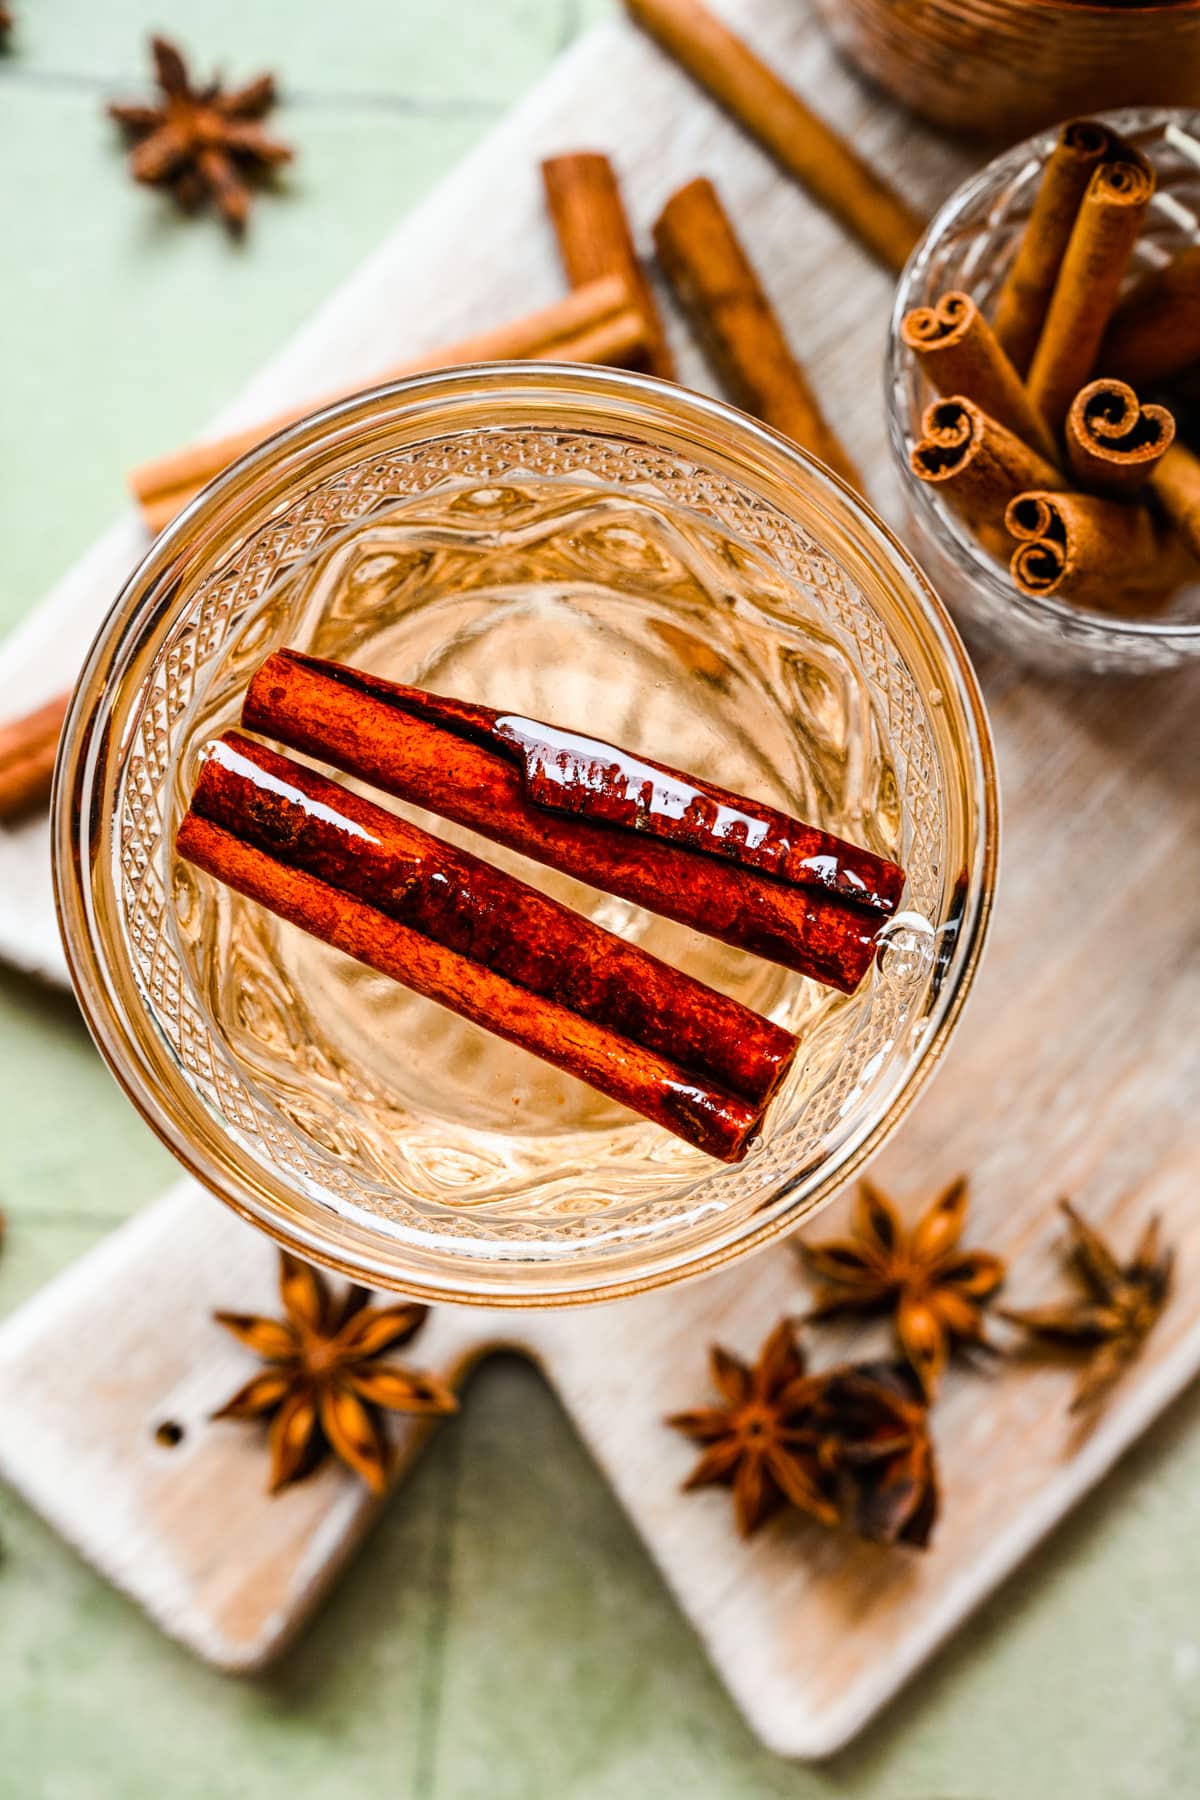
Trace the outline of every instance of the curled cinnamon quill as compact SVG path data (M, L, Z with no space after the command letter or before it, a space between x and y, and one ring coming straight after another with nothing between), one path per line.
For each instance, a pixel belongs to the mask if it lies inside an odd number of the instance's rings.
M913 309L902 320L901 337L940 394L967 397L993 419L1026 442L1044 460L1055 463L1058 451L1052 435L1004 350L971 296L958 290L943 294L935 306Z
M1005 523L1017 545L1009 565L1014 582L1025 595L1065 598L1101 611L1119 614L1151 614L1162 606L1179 577L1178 561L1160 541L1152 517L1144 507L1082 494L1035 491L1017 496L1007 507Z
M1016 253L998 295L992 319L996 336L1020 374L1025 375L1035 350L1062 261L1091 175L1102 162L1112 159L1119 142L1110 127L1096 120L1079 119L1066 122L1043 172L1037 195Z
M1008 550L1004 521L1006 506L1015 495L1030 489L1058 489L1066 484L1058 469L962 394L935 401L922 416L922 437L910 453L910 465L918 479L941 492L986 547L999 554Z
M1073 473L1084 487L1115 494L1134 490L1148 480L1174 440L1176 423L1168 408L1155 404L1142 405L1131 385L1105 377L1089 384L1075 397L1068 414L1065 432L1068 455Z
M1129 160L1106 162L1093 172L1077 215L1027 379L1031 400L1052 427L1061 427L1076 393L1093 374L1099 349L1115 305L1120 285L1154 190L1155 174L1148 162L1131 152Z

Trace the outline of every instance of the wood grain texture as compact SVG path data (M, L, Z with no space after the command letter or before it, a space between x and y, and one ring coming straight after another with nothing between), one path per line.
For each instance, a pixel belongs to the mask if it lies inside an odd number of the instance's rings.
M741 1547L720 1492L678 1499L690 1447L660 1426L661 1414L704 1398L709 1339L749 1353L781 1310L803 1311L807 1290L786 1245L702 1284L586 1313L535 1317L441 1311L412 1347L412 1359L452 1374L496 1342L519 1345L545 1368L757 1734L784 1754L822 1756L850 1738L1200 1368L1200 1218L1195 1217L1198 988L1194 902L1200 870L1195 686L1180 676L1137 687L1048 684L989 661L982 669L996 733L1007 829L995 927L977 992L939 1079L873 1171L903 1204L916 1205L962 1167L973 1174L972 1237L1012 1259L1011 1299L1032 1303L1062 1288L1053 1200L1067 1191L1123 1244L1155 1207L1181 1248L1178 1297L1092 1436L1078 1443L1067 1413L1074 1375L1068 1363L953 1373L936 1417L946 1492L945 1516L929 1556L885 1555L786 1522ZM256 1668L282 1648L370 1525L374 1506L336 1469L271 1503L254 1433L205 1421L247 1365L206 1317L212 1305L267 1305L275 1274L272 1249L196 1189L186 1188L107 1242L0 1328L0 1471L173 1635L222 1668ZM884 506L891 496L877 388L862 376L881 354L890 290L883 275L632 30L618 25L583 45L382 250L219 422L228 429L398 354L544 300L554 292L554 247L541 219L537 158L581 140L621 145L631 171L627 198L640 242L667 192L701 168L715 173L802 356L821 366L823 393ZM855 86L796 12L749 0L727 14L858 142L904 173L910 195L929 209L967 165ZM104 610L142 542L129 519L98 546L0 659L0 685L33 703L65 677L64 656ZM15 833L0 839L0 938L52 973L44 906L11 897L43 877L43 840ZM675 327L683 377L701 385L703 365ZM152 1429L165 1416L185 1426L178 1449L156 1445ZM828 1332L822 1356L882 1340ZM517 233L531 247L518 268L502 251ZM479 281L462 281L464 245L478 258ZM88 1369L93 1404L78 1408L79 1367Z
M17 1489L112 1579L128 1589L165 1629L211 1663L238 1672L259 1667L283 1646L370 1524L379 1506L365 1487L332 1468L271 1502L265 1492L266 1466L251 1432L209 1416L257 1366L211 1319L216 1306L276 1315L276 1254L254 1232L187 1182L118 1231L37 1294L4 1325L5 1394L0 1399L0 1470ZM451 1313L434 1318L420 1338L422 1361L462 1376L462 1344ZM429 1426L412 1420L396 1436L399 1467L425 1442ZM177 1446L160 1445L154 1433L166 1422L183 1431ZM80 1416L79 1370L88 1369L89 1403Z

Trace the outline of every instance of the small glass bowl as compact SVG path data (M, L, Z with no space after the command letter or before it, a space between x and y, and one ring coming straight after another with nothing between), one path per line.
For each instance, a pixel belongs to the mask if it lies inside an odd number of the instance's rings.
M932 391L900 335L900 324L909 310L934 304L949 289L969 292L987 315L1013 257L1058 131L1043 132L995 159L952 195L933 219L899 282L891 325L887 381L891 443L901 479L907 515L906 539L961 624L1020 658L1054 673L1141 674L1173 668L1200 655L1200 584L1191 584L1174 597L1167 612L1152 619L1127 619L1088 611L1056 598L1023 596L1001 564L989 556L936 487L916 479L909 462ZM1200 112L1135 109L1100 115L1136 145L1156 168L1157 188L1130 265L1136 276L1200 241Z
M789 1228L842 1185L900 1121L946 1046L977 967L994 885L997 822L992 755L983 706L963 647L923 576L878 520L825 470L733 410L670 385L612 372L519 363L424 376L329 408L282 433L217 479L157 542L120 597L87 660L65 731L54 806L56 889L66 950L84 1014L120 1082L177 1158L226 1202L292 1249L368 1283L437 1299L513 1306L600 1299L703 1271ZM747 1160L723 1167L486 1033L318 944L178 861L173 840L206 744L235 720L250 673L279 644L297 644L395 677L574 724L819 817L834 802L865 836L893 843L909 874L904 906L858 994L843 997L474 840L473 847L801 1031L803 1049Z

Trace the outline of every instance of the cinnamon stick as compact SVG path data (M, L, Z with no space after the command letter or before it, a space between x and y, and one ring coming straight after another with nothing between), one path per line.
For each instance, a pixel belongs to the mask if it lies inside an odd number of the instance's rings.
M1071 234L1029 371L1028 384L1031 400L1053 428L1061 428L1075 394L1090 379L1130 256L1154 189L1155 179L1151 166L1140 158L1102 164L1092 173Z
M49 797L61 729L69 701L69 694L60 694L27 715L0 726L0 820L16 819L45 802Z
M1165 556L1150 513L1143 507L1082 494L1033 491L1014 498L1006 511L1006 526L1018 543L1009 565L1013 580L1024 594L1063 598L1108 613L1150 613L1160 608L1178 579L1178 566Z
M601 362L621 360L636 353L645 340L646 325L622 277L609 276L576 289L550 306L454 345L428 352L382 372L367 386L383 384L433 369L494 360L544 358L552 360ZM225 467L277 431L323 406L348 398L358 387L309 400L253 427L163 456L132 471L127 482L146 513L164 523L163 511L172 499L168 518Z
M923 232L923 221L874 169L800 99L752 50L697 0L625 0L631 16L821 204L846 226L884 266L898 273Z
M1100 347L1097 367L1127 381L1136 388L1146 388L1173 377L1200 358L1200 245L1189 247L1164 266L1141 277L1117 306Z
M940 399L927 408L922 420L922 437L910 452L910 465L917 478L941 492L967 525L992 552L1008 554L1005 514L1010 499L1031 488L1055 490L1067 485L1059 470L963 395Z
M1113 159L1119 143L1111 129L1099 121L1083 119L1066 122L1044 170L1035 201L1014 257L997 298L992 321L996 337L1020 375L1026 374L1039 338L1061 264L1090 178L1101 162Z
M566 275L572 286L577 288L612 274L622 278L645 325L640 361L649 373L673 381L677 375L651 288L637 255L615 172L609 159L600 153L579 152L557 156L542 162L544 188Z
M1065 542L1056 537L1031 537L1019 539L1010 559L1010 575L1017 588L1028 597L1053 595L1064 578L1067 556Z
M180 825L175 844L179 856L311 935L573 1075L722 1161L741 1160L761 1125L762 1113L745 1101L721 1092L673 1063L572 1012L569 1008L525 989L302 870L291 866L189 809Z
M1082 486L1115 495L1132 492L1147 482L1175 439L1175 421L1169 410L1159 404L1142 404L1133 388L1120 380L1104 378L1091 382L1075 398L1068 414L1065 435L1070 466Z
M1055 439L993 331L970 295L957 290L944 293L935 306L912 309L901 322L901 340L915 355L938 394L966 397L999 424L1023 440L1046 462L1057 463L1058 453Z
M449 700L285 650L268 658L250 683L243 711L243 723L548 864L694 928L851 992L871 965L880 928L897 904L905 877L895 865L781 814L588 739L487 708Z
M793 356L777 318L710 180L699 178L672 195L653 228L659 260L720 379L736 404L810 451L860 492L864 489L861 475L826 421L804 373Z
M546 348L545 355L555 362L621 366L635 361L644 340L644 325L641 314L630 307L588 329ZM144 500L140 508L146 528L153 533L161 531L203 488L207 481L186 483ZM410 374L426 372L424 362L405 371Z
M655 1051L761 1108L783 1079L797 1047L794 1035L514 878L245 736L231 731L211 747L192 799L192 809L202 817L496 973L648 1049Z
M1187 548L1194 557L1200 558L1200 460L1191 450L1176 441L1165 454L1152 476L1151 485L1162 507L1174 524Z

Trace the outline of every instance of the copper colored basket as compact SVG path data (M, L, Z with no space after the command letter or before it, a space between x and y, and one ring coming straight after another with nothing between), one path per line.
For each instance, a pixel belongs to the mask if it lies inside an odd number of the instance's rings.
M1069 116L1122 106L1195 104L1200 91L1200 0L1168 0L1163 4L1086 4L1081 0L815 0L838 46L865 72L903 104L938 126L959 133L1012 140Z

